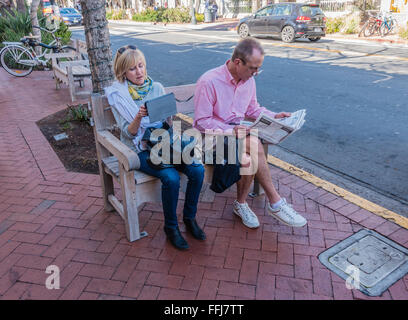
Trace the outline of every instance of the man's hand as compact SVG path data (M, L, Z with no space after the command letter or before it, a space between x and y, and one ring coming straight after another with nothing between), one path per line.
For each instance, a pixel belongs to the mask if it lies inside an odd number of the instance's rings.
M236 125L233 129L234 132L237 137L241 139L242 138L246 137L249 134L250 128L244 125Z
M291 115L291 113L289 112L281 112L276 114L275 114L274 118L278 119L281 118L290 117Z

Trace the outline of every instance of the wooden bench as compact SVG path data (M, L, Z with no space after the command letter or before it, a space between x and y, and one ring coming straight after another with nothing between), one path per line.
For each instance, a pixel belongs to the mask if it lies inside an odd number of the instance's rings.
M89 98L91 91L77 91L76 89L75 82L79 82L80 87L84 87L84 80L91 77L91 72L89 66L89 60L83 59L81 58L87 54L85 42L78 40L72 40L70 45L77 50L69 53L52 53L46 56L51 58L55 81L56 81L56 89L59 89L62 83L66 84L69 89L72 103L79 98ZM59 61L62 59L66 61Z
M159 179L139 171L140 163L137 154L118 139L111 131L116 124L111 108L106 97L100 94L93 93L91 97L91 106L94 123L94 131L105 210L110 211L116 210L124 221L127 237L130 242L137 240L148 235L145 231L140 231L138 212L139 206L146 202L161 202L161 183ZM205 165L205 175L201 201L213 202L215 193L208 188L212 179L213 165ZM194 94L195 84L180 86L165 88L167 93L173 92L178 100L186 100ZM194 112L193 98L186 102L177 102L178 117L192 124L191 118ZM113 180L119 183L122 193L122 202L115 196ZM182 190L186 189L187 179L184 174L180 174L180 182ZM256 182L254 183L254 191L260 194L261 190Z

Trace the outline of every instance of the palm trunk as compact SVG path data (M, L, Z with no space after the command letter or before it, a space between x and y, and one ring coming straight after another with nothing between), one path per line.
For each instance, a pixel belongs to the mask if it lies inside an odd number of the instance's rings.
M110 85L113 81L112 54L110 46L110 39L107 18L106 20L105 1L103 0L81 0L81 4L83 17L84 26L88 55L92 77L93 92L99 93L103 93L103 88Z
M26 10L25 1L23 0L18 0L16 1L17 5L17 8L18 12L24 13Z
M34 26L39 26L38 16L37 15L38 7L40 3L40 0L33 0L30 7L30 11L31 25ZM35 36L39 36L39 39L38 39L41 43L41 33L40 29L36 28L33 27L32 30L33 35ZM35 50L37 54L41 54L41 47L36 47Z

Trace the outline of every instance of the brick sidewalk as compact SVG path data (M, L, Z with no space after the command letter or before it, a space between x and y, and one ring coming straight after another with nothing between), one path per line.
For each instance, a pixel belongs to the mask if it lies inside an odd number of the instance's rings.
M369 298L359 291L346 289L345 281L327 269L319 261L316 255L364 227L377 231L404 246L408 246L408 231L278 168L270 167L281 195L286 197L309 221L306 227L293 229L280 224L266 215L264 196L248 202L259 216L261 224L258 230L249 230L232 214L233 190L217 195L214 203L199 203L198 221L205 227L208 239L204 242L196 241L186 234L191 250L181 253L167 243L163 230L163 216L160 204L146 204L140 216L142 228L149 233L148 237L134 243L127 242L123 222L116 213L108 213L103 210L99 178L95 175L67 172L34 122L65 107L70 102L67 88L56 91L51 72L35 72L26 78L15 78L0 70L0 299L255 299L408 299L408 275L395 283L381 297ZM50 264L61 268L60 290L46 290L45 283L48 276L45 271Z

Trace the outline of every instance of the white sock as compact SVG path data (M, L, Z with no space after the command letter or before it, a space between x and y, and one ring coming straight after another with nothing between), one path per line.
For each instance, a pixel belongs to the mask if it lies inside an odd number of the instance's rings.
M280 200L273 204L270 203L270 206L274 209L276 209L280 207L283 203L283 199L281 198Z

